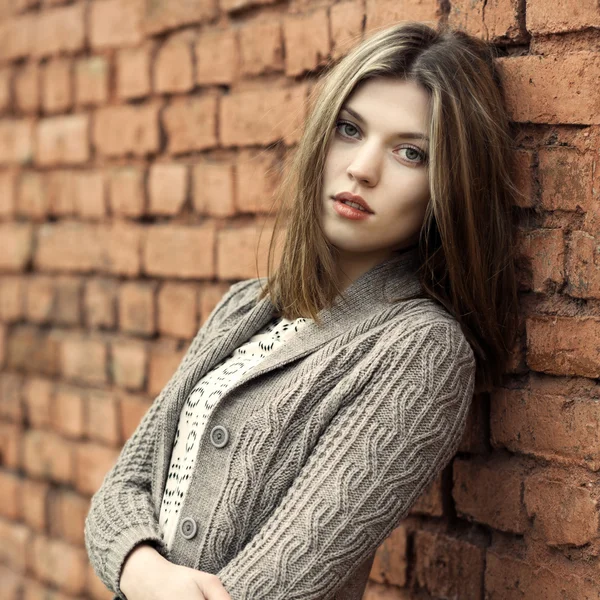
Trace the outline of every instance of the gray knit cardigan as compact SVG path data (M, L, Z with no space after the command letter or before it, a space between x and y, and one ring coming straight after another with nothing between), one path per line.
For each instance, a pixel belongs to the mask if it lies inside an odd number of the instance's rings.
M310 323L227 390L211 413L199 446L196 463L171 551L165 545L157 522L180 408L198 380L275 316L269 297L256 301L264 277L234 282L196 335L176 371L150 407L93 497L85 522L85 543L90 562L101 580L118 598L125 598L118 584L127 554L140 542L150 542L169 561L218 575L233 600L361 600L377 548L406 515L419 496L453 457L461 440L474 391L475 355L457 321L437 303L427 298L391 303L389 299L421 290L415 274L417 248L397 254L364 273L345 290L344 298L320 313L322 324Z

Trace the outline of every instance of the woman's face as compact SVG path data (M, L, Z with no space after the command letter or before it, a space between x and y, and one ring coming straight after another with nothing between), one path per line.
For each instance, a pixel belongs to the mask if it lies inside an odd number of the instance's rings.
M381 79L373 79L365 82L356 88L338 115L336 128L331 139L325 164L323 188L323 229L328 239L340 252L341 259L347 264L355 261L375 264L391 255L392 251L414 245L417 241L429 199L428 168L425 160L429 149L427 139L416 138L408 134L427 136L429 121L429 96L426 90L412 81ZM340 215L335 208L332 196L345 191L361 196L374 212L364 219L353 220Z

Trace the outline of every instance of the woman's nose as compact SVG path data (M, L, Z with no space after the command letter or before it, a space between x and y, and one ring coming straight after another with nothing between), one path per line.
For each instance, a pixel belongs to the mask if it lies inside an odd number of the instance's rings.
M357 153L347 169L347 173L353 178L367 185L374 185L378 179L381 167L381 157L377 150L372 148L362 147Z

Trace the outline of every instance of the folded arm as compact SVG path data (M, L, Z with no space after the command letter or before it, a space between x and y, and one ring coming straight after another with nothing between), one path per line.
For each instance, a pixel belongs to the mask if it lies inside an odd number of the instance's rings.
M351 368L359 370L356 396L338 412L320 439L297 478L273 513L258 532L236 556L216 574L234 600L330 600L354 574L359 565L372 554L404 517L426 487L450 461L460 443L474 389L475 357L457 324L440 321L418 327L407 333L394 331L380 340L386 351Z

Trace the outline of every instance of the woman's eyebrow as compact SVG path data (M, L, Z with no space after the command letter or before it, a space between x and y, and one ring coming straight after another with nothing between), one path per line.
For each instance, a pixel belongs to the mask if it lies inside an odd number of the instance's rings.
M425 135L421 133L417 132L400 132L396 134L399 137L415 139L420 139L424 140L428 142L429 138ZM363 123L367 123L366 122L363 117L355 111L344 105L340 111L346 111L359 121Z

